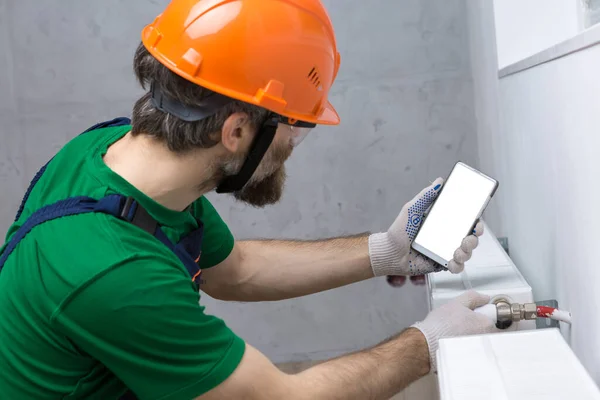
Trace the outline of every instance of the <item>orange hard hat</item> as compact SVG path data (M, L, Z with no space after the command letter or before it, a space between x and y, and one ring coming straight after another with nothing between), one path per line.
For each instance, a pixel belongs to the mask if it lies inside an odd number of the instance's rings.
M333 27L327 12L319 0L172 0L163 13L142 30L142 41L146 48L158 61L183 78L222 95L262 107L287 118L292 121L303 121L308 123L334 125L340 122L338 114L328 100L328 94L339 69L340 56L337 50Z

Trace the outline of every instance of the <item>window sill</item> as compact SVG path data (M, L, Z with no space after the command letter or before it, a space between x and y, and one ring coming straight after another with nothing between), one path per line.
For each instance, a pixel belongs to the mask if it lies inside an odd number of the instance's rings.
M594 46L600 44L600 23L583 31L574 37L564 41L549 48L517 62L500 69L498 74L500 79L510 76L537 66L569 55Z

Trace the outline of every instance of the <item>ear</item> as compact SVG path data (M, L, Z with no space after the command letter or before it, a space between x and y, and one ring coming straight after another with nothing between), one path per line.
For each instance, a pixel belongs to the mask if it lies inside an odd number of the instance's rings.
M255 132L251 129L251 125L247 114L241 112L237 112L230 115L224 122L221 134L221 143L229 152L234 153L245 151L249 147Z

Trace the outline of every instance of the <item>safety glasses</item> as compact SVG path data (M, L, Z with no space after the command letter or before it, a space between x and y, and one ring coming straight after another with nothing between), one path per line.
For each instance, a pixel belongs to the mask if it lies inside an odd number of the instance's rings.
M247 157L239 172L235 175L225 178L216 188L217 193L229 193L241 190L249 180L261 161L278 132L289 137L291 142L294 147L300 144L316 124L291 119L275 113L271 113L262 124L251 146ZM155 107L163 112L171 114L185 121L198 121L213 115L220 109L230 103L232 99L217 93L213 93L200 101L193 107L189 107L174 99L165 96L158 87L152 84L151 89L152 102Z
M172 114L185 121L197 121L209 117L233 100L232 99L216 93L212 94L200 102L194 107L186 106L175 100L167 97L153 84L151 88L152 98L153 104L159 109L165 112ZM267 119L275 119L279 124L277 130L290 137L294 147L300 144L316 124L295 120L280 115L273 112Z
M280 133L289 136L294 147L298 146L304 139L308 134L316 125L311 123L289 119L289 118L274 114L274 118L276 118L278 123L277 133Z

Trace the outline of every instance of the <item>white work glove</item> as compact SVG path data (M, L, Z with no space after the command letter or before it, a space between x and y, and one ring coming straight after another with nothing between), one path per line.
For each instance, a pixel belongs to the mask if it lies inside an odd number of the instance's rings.
M443 267L426 257L411 249L411 244L415 237L424 215L438 195L444 181L441 177L434 181L432 185L424 189L412 200L403 207L399 215L387 232L372 234L369 238L369 252L372 268L375 276L394 275L420 275L443 270ZM467 236L454 254L453 260L448 263L447 269L453 273L459 273L463 271L465 262L471 258L473 250L478 246L478 236L483 235L483 224L479 221L472 235Z
M424 321L416 323L412 327L419 329L425 337L428 343L431 366L431 372L435 372L437 368L436 361L436 353L438 349L438 340L445 337L463 336L468 335L490 333L498 331L493 321L489 317L471 310L489 303L490 297L478 293L472 290L470 290L451 301L430 312Z

